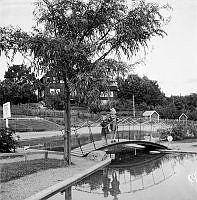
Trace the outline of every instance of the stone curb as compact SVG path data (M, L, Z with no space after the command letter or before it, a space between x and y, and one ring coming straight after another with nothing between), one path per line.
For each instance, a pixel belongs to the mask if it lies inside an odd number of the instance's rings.
M42 191L31 196L25 199L26 200L40 200L48 198L62 191L71 186L75 183L90 175L96 171L106 166L111 163L111 158L107 158L107 159L96 164L92 167L89 168L81 173L77 174L74 176L67 179L66 180L52 186L43 190Z

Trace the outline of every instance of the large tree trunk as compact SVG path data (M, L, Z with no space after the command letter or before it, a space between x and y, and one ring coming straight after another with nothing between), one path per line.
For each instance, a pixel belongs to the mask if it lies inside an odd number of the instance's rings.
M67 82L66 81L66 80L64 81L65 85L65 109L64 114L65 124L64 141L64 160L68 163L66 164L71 165L71 120L70 103L70 89Z

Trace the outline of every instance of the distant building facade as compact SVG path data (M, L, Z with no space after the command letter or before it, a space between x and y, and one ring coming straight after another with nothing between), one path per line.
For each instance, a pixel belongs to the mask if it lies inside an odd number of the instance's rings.
M115 99L117 96L117 81L113 79L110 79L109 82L108 88L106 91L105 89L101 90L100 95L101 104L105 105L106 104L110 101Z
M42 99L46 101L51 97L51 95L59 94L63 94L64 90L64 81L56 76L49 72L48 71L40 80L41 82L44 86L41 90L37 92L39 100L40 99ZM102 104L105 104L111 100L113 100L117 95L117 81L111 78L109 78L109 85L107 90L104 89L100 91L100 99ZM71 103L75 103L77 96L77 92L75 91L71 93Z

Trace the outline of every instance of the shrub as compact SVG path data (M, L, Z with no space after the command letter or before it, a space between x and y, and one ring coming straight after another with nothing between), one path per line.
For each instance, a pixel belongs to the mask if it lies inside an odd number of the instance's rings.
M0 152L3 153L7 153L15 151L16 145L17 145L17 141L15 140L13 136L14 133L15 132L10 129L5 128L1 128L0 131Z
M172 128L168 129L165 129L159 130L160 134L160 139L165 140L166 140L168 135L171 135L173 138L173 140L182 140L186 138L192 138L197 137L197 127L193 125L179 124L174 125Z
M56 94L48 96L46 103L47 107L57 110L64 110L64 104L65 98L63 94Z
M185 138L187 133L187 130L185 125L178 124L172 128L171 135L173 138L173 140L181 140Z

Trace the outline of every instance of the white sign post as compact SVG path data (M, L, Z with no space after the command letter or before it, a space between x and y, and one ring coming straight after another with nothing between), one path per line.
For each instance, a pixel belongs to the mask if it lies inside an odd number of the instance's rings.
M6 102L8 103L3 104L3 117L6 121L6 128L10 127L8 125L8 118L12 117L11 116L10 103L11 102Z

